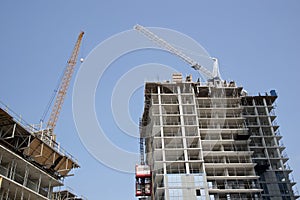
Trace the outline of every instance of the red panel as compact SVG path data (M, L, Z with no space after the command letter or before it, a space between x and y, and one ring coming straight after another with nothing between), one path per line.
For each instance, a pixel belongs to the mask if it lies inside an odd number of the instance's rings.
M151 174L136 174L136 178L151 178Z

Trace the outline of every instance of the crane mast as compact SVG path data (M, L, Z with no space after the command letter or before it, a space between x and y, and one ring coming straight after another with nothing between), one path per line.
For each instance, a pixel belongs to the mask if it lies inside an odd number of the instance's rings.
M145 160L144 156L145 158L144 153L145 155L144 146L144 138L142 136L143 128L142 123L142 119L140 119L139 124L139 132L140 136L139 141L140 139L139 143L140 141L140 165L145 165Z
M193 68L196 70L200 71L203 74L209 79L212 79L216 77L216 75L211 73L210 71L205 68L188 56L158 36L146 28L138 24L134 26L134 29L138 31L154 42L161 47L171 53L177 56L187 63Z
M69 59L61 82L59 88L55 101L54 105L51 112L49 120L48 119L46 130L47 128L50 132L50 136L52 136L62 107L64 100L66 96L66 93L68 89L74 70L78 56L81 43L84 33L85 32L80 32L80 33L77 40L72 52L71 56Z

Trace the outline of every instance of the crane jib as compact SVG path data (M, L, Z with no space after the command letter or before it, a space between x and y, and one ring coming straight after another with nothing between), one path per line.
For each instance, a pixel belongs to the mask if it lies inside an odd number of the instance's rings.
M203 74L209 79L215 78L214 77L214 75L208 70L199 64L191 58L179 50L177 49L166 41L155 34L146 28L138 24L134 26L134 29L138 31L144 35L149 39L154 42L158 45L163 48L167 51L177 56L181 59L187 63L193 68Z
M56 126L57 121L67 92L70 83L71 77L72 77L78 56L79 50L84 33L82 30L79 35L69 60L68 60L66 69L59 87L58 93L56 97L54 105L51 112L50 117L47 124L47 129L52 130L50 131L51 133L49 134L53 134L54 129Z

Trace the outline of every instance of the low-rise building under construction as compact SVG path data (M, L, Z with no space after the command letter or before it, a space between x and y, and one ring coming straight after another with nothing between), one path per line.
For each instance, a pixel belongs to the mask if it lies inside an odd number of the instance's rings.
M49 138L45 130L38 131L32 126L30 126L22 120L15 117L14 119L14 113L3 107L4 108L0 108L0 200L9 200L13 199L24 200L45 200L82 199L73 194L69 196L73 198L65 198L64 191L61 192L55 189L63 186L63 179L68 176L70 171L75 168L78 168L79 166L75 158L62 149L59 144Z

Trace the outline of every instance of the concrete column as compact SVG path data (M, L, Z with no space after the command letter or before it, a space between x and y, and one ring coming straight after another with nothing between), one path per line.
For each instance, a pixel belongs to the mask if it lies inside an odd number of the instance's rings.
M179 86L177 86L178 94L179 114L180 112L180 123L182 134L182 139L184 151L184 158L185 164L186 174L190 174L189 164L188 161L187 144L185 132L185 128L183 112L182 101L181 90Z
M163 115L162 106L161 94L161 90L160 86L157 86L158 92L159 112L160 128L160 134L162 146L162 152L163 168L163 173L165 174L167 173L166 169L166 165L165 161L166 161L165 149L164 140L163 135L164 137L163 128L163 122L162 113Z

